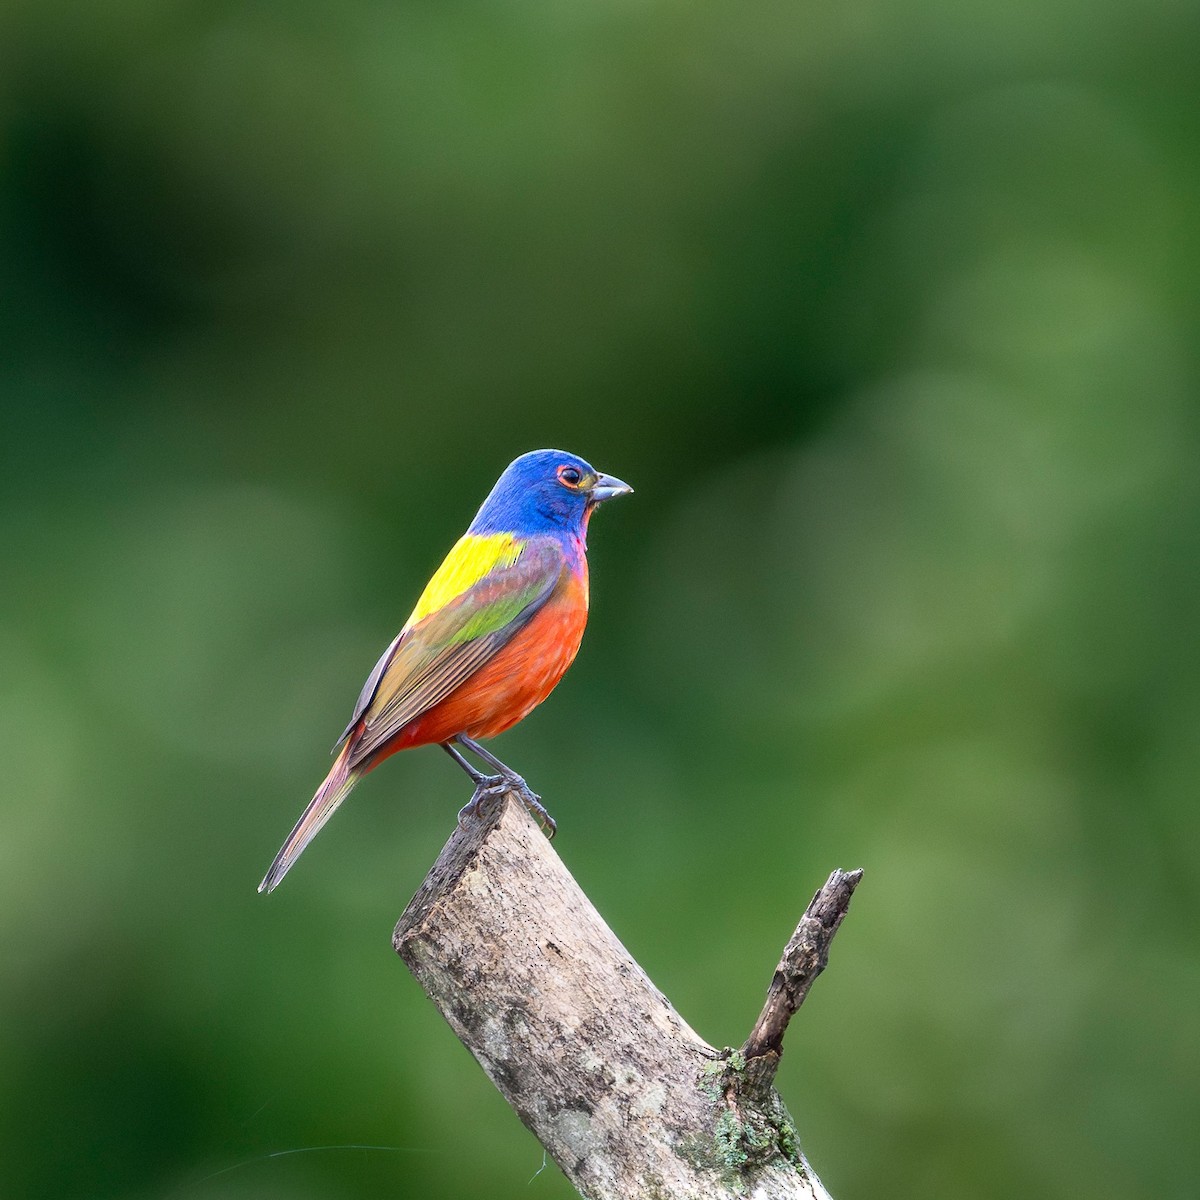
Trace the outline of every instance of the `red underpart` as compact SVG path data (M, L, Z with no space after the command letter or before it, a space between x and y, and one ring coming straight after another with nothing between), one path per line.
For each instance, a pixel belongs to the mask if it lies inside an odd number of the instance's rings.
M521 720L550 694L574 659L581 642L588 615L586 579L570 574L561 588L510 642L454 692L413 720L372 757L368 770L398 751L418 746L446 742L460 733L475 738L493 738Z

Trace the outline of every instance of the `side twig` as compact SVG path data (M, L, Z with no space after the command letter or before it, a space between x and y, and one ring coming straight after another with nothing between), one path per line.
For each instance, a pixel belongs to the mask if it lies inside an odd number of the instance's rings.
M755 1081L762 1087L772 1083L783 1049L783 1039L790 1020L803 1003L814 981L828 964L829 947L848 910L851 897L863 875L862 869L845 872L836 868L821 889L817 891L788 943L776 968L763 1009L741 1052L748 1064L754 1064Z

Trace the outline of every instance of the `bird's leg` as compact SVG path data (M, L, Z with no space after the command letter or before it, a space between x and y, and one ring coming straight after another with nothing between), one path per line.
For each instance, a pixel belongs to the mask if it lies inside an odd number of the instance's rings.
M458 825L465 829L467 820L479 816L484 802L488 800L498 800L508 789L508 781L501 775L487 775L476 768L449 742L441 743L442 747L462 768L470 777L476 786L471 800L458 813Z
M487 790L491 795L496 785L491 781L498 780L503 784L501 791L511 791L517 794L526 808L552 839L556 831L556 823L542 804L541 799L529 786L523 778L473 739L463 733L452 739L496 770L497 776L476 776L467 765L465 760L446 743L446 748L477 780L477 797L483 784L479 780L488 779ZM476 805L476 797L466 808L471 809Z
M480 771L468 761L451 742L441 743L442 747L448 754L470 777L477 787L482 787L494 785L503 781L503 775L488 775Z

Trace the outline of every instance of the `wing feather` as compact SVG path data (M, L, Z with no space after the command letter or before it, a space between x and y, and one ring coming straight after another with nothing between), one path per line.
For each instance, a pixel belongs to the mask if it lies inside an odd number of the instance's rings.
M352 717L335 744L331 753L336 753L352 732L376 694L381 678L392 660L401 641L405 634L406 630L397 635L376 663L361 690Z

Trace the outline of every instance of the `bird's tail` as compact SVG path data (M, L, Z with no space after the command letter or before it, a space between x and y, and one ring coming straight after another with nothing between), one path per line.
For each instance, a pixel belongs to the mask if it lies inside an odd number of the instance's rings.
M352 738L339 755L328 775L286 839L258 888L258 892L271 892L279 883L309 843L313 839L357 782L363 772L349 767Z

